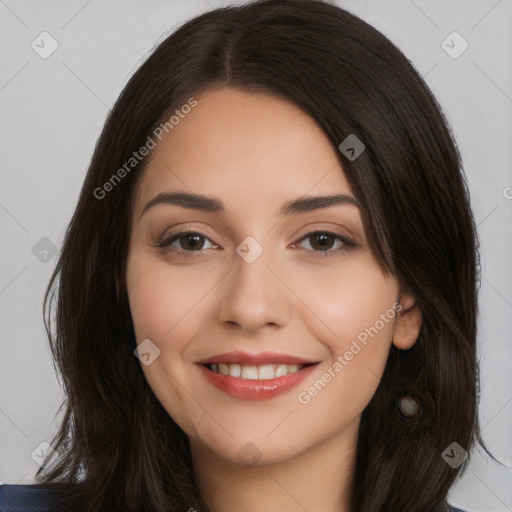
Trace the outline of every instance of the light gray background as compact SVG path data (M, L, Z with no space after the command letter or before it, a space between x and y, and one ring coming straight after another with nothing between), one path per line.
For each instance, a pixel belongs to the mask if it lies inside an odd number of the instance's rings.
M59 249L75 206L92 152L108 111L129 79L154 46L185 20L204 11L230 4L218 0L86 1L56 1L0 0L1 45L0 96L1 120L0 124L1 158L0 218L2 245L0 264L0 300L2 335L0 377L0 480L4 483L31 483L38 466L31 455L42 442L49 442L57 426L56 414L63 395L51 361L42 319L42 297L58 256L49 253L44 263L31 250L45 236ZM512 228L512 147L512 0L444 1L410 0L380 1L341 0L337 3L371 23L401 48L429 84L445 112L460 147L471 188L472 202L481 240L482 258L481 310L479 340L482 385L480 413L483 436L490 449L507 467L502 467L474 451L468 471L450 492L451 503L472 512L500 512L512 510L512 378L509 369L512 358ZM469 43L468 49L455 60L446 53L440 43L455 30ZM51 56L43 60L30 46L44 30L50 33L59 46ZM460 42L448 43L458 49Z

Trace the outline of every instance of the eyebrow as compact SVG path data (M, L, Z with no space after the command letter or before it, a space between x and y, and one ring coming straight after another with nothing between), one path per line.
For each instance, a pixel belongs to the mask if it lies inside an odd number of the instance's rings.
M170 192L159 194L146 204L139 218L140 219L146 211L155 206L161 204L170 204L179 206L190 209L196 209L209 212L225 212L225 205L220 199L192 193L182 192ZM358 207L359 203L353 196L342 194L334 194L336 195L318 196L303 196L293 200L284 203L276 213L282 217L329 207L335 205L354 205Z

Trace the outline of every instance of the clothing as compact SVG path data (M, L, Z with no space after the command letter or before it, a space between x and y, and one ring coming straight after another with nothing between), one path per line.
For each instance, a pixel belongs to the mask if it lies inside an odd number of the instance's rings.
M0 485L0 512L59 512L55 505L56 490L48 489L42 484L34 484L32 485Z
M44 484L22 485L9 485L0 485L0 512L59 512L55 504L55 498L57 491L45 488ZM452 512L466 512L456 508L452 507Z

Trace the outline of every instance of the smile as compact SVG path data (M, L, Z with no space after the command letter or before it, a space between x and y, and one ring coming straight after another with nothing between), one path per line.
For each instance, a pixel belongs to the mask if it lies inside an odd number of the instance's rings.
M263 353L255 355L239 352L225 353L197 363L207 383L211 384L225 393L233 397L246 400L263 400L275 397L296 386L305 378L313 372L319 362L312 362L294 356L272 353Z
M246 365L221 363L207 365L211 371L224 375L228 375L232 377L253 380L268 380L281 377L289 374L293 374L304 368L307 365L289 364L268 364L256 366L257 365Z

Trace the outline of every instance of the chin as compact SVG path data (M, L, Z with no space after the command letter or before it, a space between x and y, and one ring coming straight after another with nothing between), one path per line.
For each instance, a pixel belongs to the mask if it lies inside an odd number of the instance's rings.
M277 442L273 442L266 439L256 439L252 440L238 438L229 442L218 443L220 442L205 443L202 439L197 441L205 446L219 457L225 460L230 464L249 467L265 466L284 462L300 455L302 452L297 445L296 439L293 443L285 443L283 439L277 439Z

